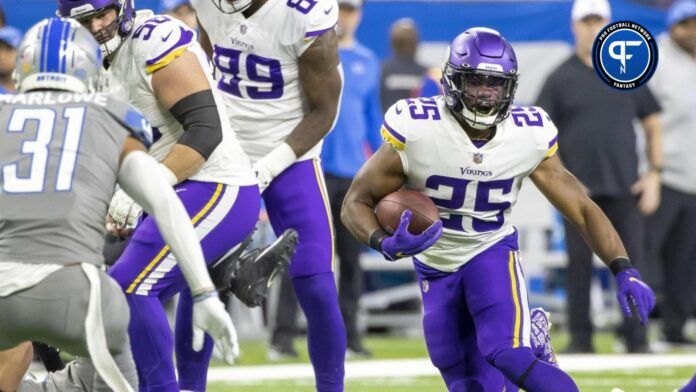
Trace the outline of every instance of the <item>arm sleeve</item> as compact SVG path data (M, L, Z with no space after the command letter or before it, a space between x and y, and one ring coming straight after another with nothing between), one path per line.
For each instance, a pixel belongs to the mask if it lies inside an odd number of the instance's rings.
M128 154L122 161L118 175L119 184L143 209L154 217L161 234L172 251L193 295L214 287L208 273L199 241L184 206L176 195L174 190L159 173L158 163L146 153L141 151L135 151Z
M190 147L198 152L207 160L221 142L223 138L221 121L213 94L211 90L203 90L190 95L183 98L174 105L170 110L172 114L182 125L185 131L179 139L177 143Z
M638 89L633 93L633 97L636 103L638 118L643 119L653 114L660 112L661 108L655 96L649 86L643 86L643 88Z

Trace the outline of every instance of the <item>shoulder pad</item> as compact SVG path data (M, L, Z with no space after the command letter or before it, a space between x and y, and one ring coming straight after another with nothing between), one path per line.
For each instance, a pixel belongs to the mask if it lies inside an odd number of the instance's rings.
M558 143L557 139L558 133L557 129L550 117L542 108L534 106L524 107L526 106L514 106L511 110L511 117L514 124L519 127L523 127L531 130L535 139L536 148L545 152L547 158L555 154L558 148Z
M135 138L143 143L148 149L153 143L153 133L152 128L148 120L135 108L128 104L110 97L106 109L112 117L121 125L128 130L130 136Z
M408 113L408 105L406 100L399 100L386 111L381 129L381 135L384 141L388 143L398 150L401 151L405 149L407 141L407 135L405 131Z
M143 22L133 30L132 39L138 42L133 45L133 54L138 64L144 66L148 75L167 65L176 58L180 56L191 44L195 42L196 33L179 21L168 16L156 15Z
M295 11L294 15L300 23L298 24L302 31L304 40L310 40L319 36L332 29L336 26L338 19L338 5L336 0L285 0L287 6L291 8Z

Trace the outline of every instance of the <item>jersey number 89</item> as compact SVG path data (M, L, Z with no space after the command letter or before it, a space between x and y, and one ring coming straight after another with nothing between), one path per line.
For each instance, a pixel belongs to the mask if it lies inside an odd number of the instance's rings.
M264 87L250 86L245 87L247 98L256 99L276 99L282 97L284 89L284 80L281 71L281 66L278 60L266 58L252 54L245 54L238 50L221 47L215 44L214 49L213 62L222 75L218 83L218 88L227 93L239 97L244 97L239 84L242 80L241 73L241 61L244 56L245 60L246 79L251 82L255 82L256 85L264 85Z

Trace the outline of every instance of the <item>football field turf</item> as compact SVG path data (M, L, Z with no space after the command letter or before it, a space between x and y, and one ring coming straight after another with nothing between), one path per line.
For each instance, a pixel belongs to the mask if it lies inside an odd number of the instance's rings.
M409 369L429 368L429 364L416 358L425 358L427 354L421 338L373 338L368 340L366 346L374 352L374 361L350 361L346 386L346 392L411 392L446 391L443 382L431 371L409 372ZM571 374L583 392L619 392L671 392L686 383L696 370L694 354L684 356L690 366L681 366L680 357L672 357L671 361L658 361L670 358L656 354L639 361L642 367L625 369L626 356L592 355L566 357L566 364L574 369L602 368L601 362L618 369L603 371L573 370ZM306 350L302 349L306 342L298 339L296 344L301 356L299 360L283 362L279 365L269 365L265 358L265 343L242 342L243 358L232 368L215 367L209 375L209 392L225 391L246 392L275 391L292 392L313 391L313 382L310 369L305 365L308 361ZM595 341L598 352L609 353L613 345L613 337L609 334L599 334ZM566 344L564 334L557 334L554 341L559 348ZM227 373L226 368L239 373ZM651 364L654 357L655 367ZM563 355L560 363L563 367Z

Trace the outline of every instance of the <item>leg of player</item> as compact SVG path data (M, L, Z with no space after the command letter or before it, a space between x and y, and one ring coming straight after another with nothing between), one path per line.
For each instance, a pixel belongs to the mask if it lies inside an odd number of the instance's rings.
M500 371L488 363L477 347L477 334L473 319L469 313L462 285L462 271L447 273L433 269L417 261L413 261L418 278L424 309L423 321L424 335L429 355L433 365L437 367L449 392L480 391L501 391L514 392L518 390L516 386L508 381Z
M577 392L578 388L570 377L560 369L535 357L531 347L530 336L531 324L524 278L517 257L517 235L514 233L477 256L462 268L463 274L463 286L468 306L476 326L478 337L478 348L488 361L505 374L507 378L521 388L529 392Z
M317 160L307 160L295 163L274 179L264 193L264 199L274 231L278 234L288 228L294 228L299 234L298 246L289 268L295 292L307 319L308 327L308 346L310 359L314 368L317 391L343 391L344 363L346 347L346 334L338 303L337 291L332 270L333 266L333 231L331 223L331 216L320 164Z
M21 380L28 368L31 362L33 354L32 346L31 342L24 342L13 348L0 352L0 391L9 392L14 392L17 388Z
M0 321L0 349L5 348L9 338L9 343L35 339L59 347L72 354L83 357L62 371L49 374L44 382L23 379L20 390L33 391L64 391L68 390L103 391L112 391L101 378L95 377L95 367L88 358L94 349L89 343L85 344L87 317L91 316L88 309L98 310L89 297L94 289L80 265L72 265L58 270L30 289L0 299L0 313L17 315L11 319L5 318ZM94 268L98 278L102 325L106 340L104 349L113 356L117 369L107 368L111 375L126 383L133 390L138 391L138 381L127 332L129 318L127 305L121 290L116 283L104 273ZM122 387L114 389L120 392L129 390ZM99 329L98 325L90 325L90 329Z
M146 217L138 226L122 256L109 271L125 292L131 312L131 322L129 328L134 357L141 384L141 391L179 391L173 364L173 339L166 316L161 302L186 288L186 282L173 256L164 242L152 217ZM260 200L257 186L234 187L221 184L192 181L184 181L176 186L177 193L192 220L207 262L211 262L220 257L246 238L253 228L258 216ZM207 368L213 346L207 342L204 363L197 361L192 366ZM205 385L206 371L201 371L201 380L189 381L194 384L201 382ZM186 349L180 348L184 361L188 358Z

